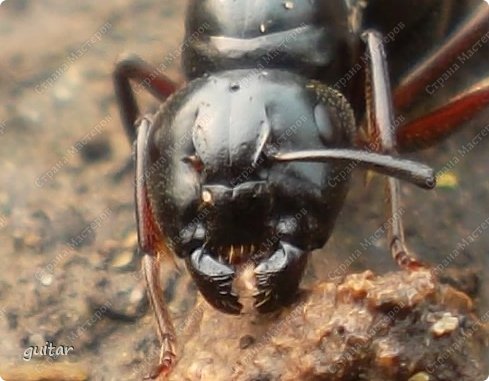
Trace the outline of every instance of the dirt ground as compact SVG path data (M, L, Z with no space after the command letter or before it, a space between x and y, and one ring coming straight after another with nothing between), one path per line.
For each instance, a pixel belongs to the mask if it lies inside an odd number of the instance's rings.
M114 179L132 151L120 123L111 81L114 62L122 52L134 52L155 65L178 50L182 38L185 2L145 0L135 2L116 0L106 3L89 0L83 2L7 0L0 7L0 258L0 376L7 380L65 379L70 380L133 380L144 374L145 358L157 345L152 314L147 304L139 273L136 243L132 179L130 175ZM468 293L474 299L477 315L484 316L489 310L489 231L483 227L489 223L489 143L487 138L478 140L463 156L460 152L489 124L489 109L445 142L412 156L444 172L441 186L429 192L403 184L404 217L408 242L414 253L441 270L441 278ZM370 269L378 274L395 268L385 246L385 234L376 234L385 221L382 183L377 177L364 187L362 173L358 172L332 238L325 247L312 256L304 286L319 281L332 281L347 274ZM168 298L172 300L172 310L177 326L185 321L195 302L195 291L183 272L179 274L168 267L164 274ZM23 359L27 347L44 345L46 341L74 347L73 353L61 357L53 364L48 357L37 357L28 362ZM463 67L447 84L448 93L488 74L486 67L474 61ZM179 81L183 80L178 58L171 61L166 74ZM157 104L149 97L139 93L145 110ZM60 373L48 379L46 374L54 371ZM454 252L464 242L465 249Z

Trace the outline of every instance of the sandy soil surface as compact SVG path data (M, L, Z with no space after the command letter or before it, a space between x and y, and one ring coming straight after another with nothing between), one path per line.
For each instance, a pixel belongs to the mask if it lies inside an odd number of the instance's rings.
M85 380L133 380L145 373L146 359L157 347L152 314L148 307L139 273L136 243L132 180L130 175L115 181L114 176L130 155L131 149L121 127L113 93L111 74L115 60L122 52L134 52L156 65L176 53L183 35L184 2L173 0L164 2L115 0L107 4L91 0L83 2L8 0L0 5L0 230L0 373L18 374L17 380L61 379ZM442 186L429 193L404 184L403 190L407 239L413 251L424 260L440 268L443 278L474 297L476 312L481 317L488 311L489 230L481 227L489 222L489 143L486 137L464 150L488 126L489 112L486 112L439 146L413 156L444 172ZM385 221L381 180L375 177L366 188L360 171L355 177L348 199L333 236L324 249L313 254L304 285L322 280L333 281L347 274L369 269L381 273L395 268L386 249L385 236L380 230ZM195 291L184 272L177 273L168 265L163 276L177 326L184 323L195 302ZM447 82L446 91L440 93L436 101L442 103L445 95L487 74L487 67L475 60L466 64ZM73 352L53 362L46 356L24 361L24 351L31 346L42 346L47 341L74 347ZM165 73L178 81L183 80L177 56ZM156 101L139 93L144 110L155 108ZM465 241L463 250L456 250Z

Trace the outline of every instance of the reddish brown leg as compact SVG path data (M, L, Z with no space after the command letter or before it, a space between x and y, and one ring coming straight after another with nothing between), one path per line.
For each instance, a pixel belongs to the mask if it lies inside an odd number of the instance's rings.
M175 351L176 341L174 328L164 298L159 276L160 272L160 258L162 254L170 252L164 241L162 233L154 220L145 180L145 160L147 137L151 122L148 118L144 117L138 127L137 133L136 154L136 210L139 246L142 253L142 269L150 301L155 314L157 325L157 330L161 346L160 358L158 364L147 378L156 378L161 374L165 375L169 373L174 365L176 356Z
M363 36L369 58L366 70L366 92L369 144L369 148L379 152L393 155L397 153L395 142L394 119L392 99L387 63L382 41L382 36L374 31L366 31ZM399 180L389 177L387 181L388 216L389 226L389 247L394 260L403 268L412 270L422 267L420 263L409 254L405 242L404 232L401 215L400 186Z
M401 109L410 104L425 88L429 84L438 78L446 69L452 65L459 55L465 51L480 39L483 34L487 32L489 24L489 6L481 1L481 5L477 8L463 25L449 37L447 41L442 45L432 54L413 68L400 82L394 93L394 104L397 110Z
M132 144L136 138L135 122L141 115L135 97L134 93L131 87L130 80L138 81L136 93L142 88L146 89L158 99L163 101L176 90L176 85L156 68L150 65L137 56L132 55L120 59L117 63L113 75L114 87L123 126L129 139Z
M435 110L430 113L401 126L397 132L396 137L399 150L405 152L412 151L430 146L438 142L443 138L453 133L466 121L470 119L476 114L489 106L489 80L486 79L466 91L453 99L443 106Z
M156 317L158 335L161 345L161 350L158 364L147 378L156 378L160 375L167 375L171 370L175 361L175 331L163 297L163 293L159 278L160 272L160 258L162 254L170 252L164 241L162 233L154 220L147 192L145 169L145 160L147 137L150 126L152 122L150 117L143 117L140 122L136 124L141 115L130 80L139 81L137 89L144 88L162 102L176 90L176 85L159 71L136 56L129 56L118 60L113 76L116 96L124 128L131 144L136 140L136 188L135 192L139 247L142 253L142 270L150 300ZM125 169L132 168L125 165ZM124 168L121 173L125 172Z

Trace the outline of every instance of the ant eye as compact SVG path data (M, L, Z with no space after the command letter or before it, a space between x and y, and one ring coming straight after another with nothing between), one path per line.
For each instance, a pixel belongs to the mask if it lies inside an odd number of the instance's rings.
M197 173L202 173L202 172L204 168L204 164L199 156L195 155L190 155L192 156L188 156L183 159L184 162L192 166Z

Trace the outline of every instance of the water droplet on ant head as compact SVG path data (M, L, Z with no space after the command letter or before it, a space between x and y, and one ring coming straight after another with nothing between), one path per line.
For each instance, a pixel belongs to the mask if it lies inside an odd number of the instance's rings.
M260 29L261 33L265 33L266 29L266 26L263 22L260 26Z
M212 203L212 195L209 191L205 190L202 193L202 201L205 203Z

